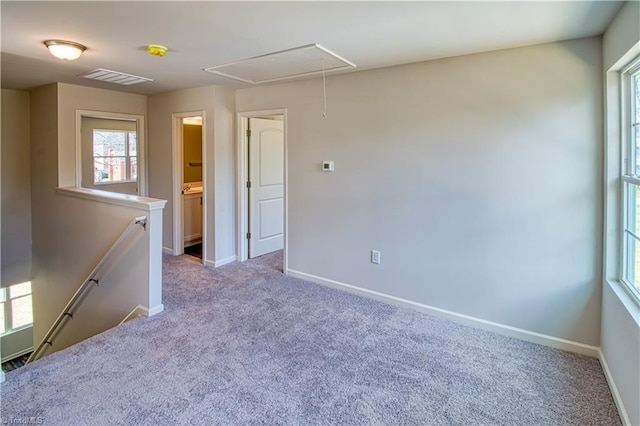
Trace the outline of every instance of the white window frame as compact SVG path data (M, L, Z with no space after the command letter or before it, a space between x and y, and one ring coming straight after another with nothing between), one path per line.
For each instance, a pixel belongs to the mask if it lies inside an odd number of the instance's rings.
M126 156L114 156L110 157L102 156L96 156L95 151L92 152L93 163L95 169L95 162L97 158L125 158L125 173L126 179L115 181L96 181L95 175L94 173L93 185L109 185L127 183L133 183L138 182L139 167L138 160L138 145L137 132L129 130L101 129L93 129L92 139L96 132L121 133L125 133L125 148ZM130 155L130 134L136 134L136 155L134 156ZM136 179L131 178L131 158L136 158Z
M628 204L631 184L640 187L640 167L637 163L635 144L636 135L640 130L640 123L633 123L636 116L636 109L640 107L635 101L635 92L636 86L632 85L633 78L640 79L640 57L636 59L620 72L621 82L621 145L622 160L621 165L621 206L622 218L621 235L622 253L620 277L620 281L635 299L640 304L640 289L627 278L631 273L630 268L634 266L635 258L631 260L629 244L630 237L640 242L640 236L627 228L630 211ZM634 211L635 215L640 215L640 211Z
M82 188L82 134L81 130L83 117L123 120L135 121L137 134L137 176L138 196L146 197L148 193L147 160L146 147L146 133L145 116L141 115L122 113L116 113L100 111L86 110L76 109L76 126L75 130L76 150L76 173L75 188Z
M0 291L1 299L0 304L4 305L4 318L1 319L4 323L4 332L0 333L1 337L33 326L33 317L31 322L18 327L14 328L12 322L13 314L11 301L26 297L32 296L33 289L30 286L30 292L10 299L9 288L1 288Z

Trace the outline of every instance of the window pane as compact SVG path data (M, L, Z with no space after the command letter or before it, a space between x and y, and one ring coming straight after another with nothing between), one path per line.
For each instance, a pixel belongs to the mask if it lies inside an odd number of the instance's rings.
M131 169L130 172L130 179L133 180L137 180L137 158L135 157L131 157L130 160Z
M22 296L26 295L31 294L31 283L29 282L25 282L25 283L14 285L10 287L9 288L9 298L12 299Z
M107 167L107 159L103 158L94 158L94 183L97 183L109 180L109 175Z
M640 241L627 233L627 263L626 280L633 285L638 292L640 292Z
M125 138L126 136L124 131L116 131L94 130L93 135L93 157L116 156L122 156L126 155L126 147Z
M631 171L631 174L635 176L639 176L640 174L640 140L639 135L640 137L640 132L634 131L637 129L632 129L632 142L633 142L635 149L635 169ZM633 133L635 133L634 137Z
M640 236L639 232L640 228L640 215L637 213L640 213L640 198L637 185L627 183L627 203L626 207L627 211L627 222L624 228Z
M135 132L129 132L129 155L132 156L137 156L137 133Z
M4 302L6 300L5 295L5 289L0 289L0 302Z
M637 75L633 77L633 81L632 85L634 92L634 97L633 95L635 110L635 123L640 123L640 76L638 75Z
M104 182L117 182L126 180L126 157L106 157L102 158L98 158L94 159L95 178L94 183Z
M11 300L12 314L12 321L11 319L13 329L33 323L32 303L32 299L31 295Z
M5 305L4 303L0 303L0 334L5 332L6 331L5 326Z

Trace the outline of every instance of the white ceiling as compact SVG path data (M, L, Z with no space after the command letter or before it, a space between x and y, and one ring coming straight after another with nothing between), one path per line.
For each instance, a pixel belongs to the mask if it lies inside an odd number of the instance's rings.
M25 89L57 81L143 94L151 94L212 84L245 88L248 84L202 71L203 69L271 52L317 43L357 65L356 71L492 50L599 35L603 32L622 5L621 1L479 2L368 2L210 2L172 1L108 2L81 1L73 2L1 1L1 76L3 88ZM154 81L131 86L121 86L81 79L76 76L97 68L104 68L154 79ZM89 48L78 61L65 62L51 56L42 43L46 39L64 39L84 44ZM162 44L170 50L164 58L152 57L144 51L147 44Z

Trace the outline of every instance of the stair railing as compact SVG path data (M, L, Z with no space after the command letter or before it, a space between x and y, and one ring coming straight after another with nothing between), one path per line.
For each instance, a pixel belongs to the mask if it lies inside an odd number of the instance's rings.
M74 294L58 316L41 341L37 346L26 362L27 363L35 361L46 345L53 346L52 336L56 333L66 317L73 318L72 310L76 307L77 302L80 301L82 296L91 283L99 284L98 273L109 258L118 248L137 225L141 225L144 230L146 230L147 216L141 216L133 219L115 242L94 268Z

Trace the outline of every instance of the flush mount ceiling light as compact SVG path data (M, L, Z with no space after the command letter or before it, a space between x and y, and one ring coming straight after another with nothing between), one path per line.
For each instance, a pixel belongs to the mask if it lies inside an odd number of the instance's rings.
M194 125L202 125L202 117L200 116L196 116L192 117L187 117L183 118L183 124Z
M154 56L161 57L165 56L168 50L168 48L164 46L160 45L148 45L146 50L150 55Z
M87 48L81 44L73 42L61 40L47 40L43 42L49 50L52 55L60 59L67 60L74 60L78 58Z
M222 65L206 68L205 71L253 84L259 84L312 75L325 72L357 67L356 65L339 56L318 44L311 44L303 46L271 53Z

